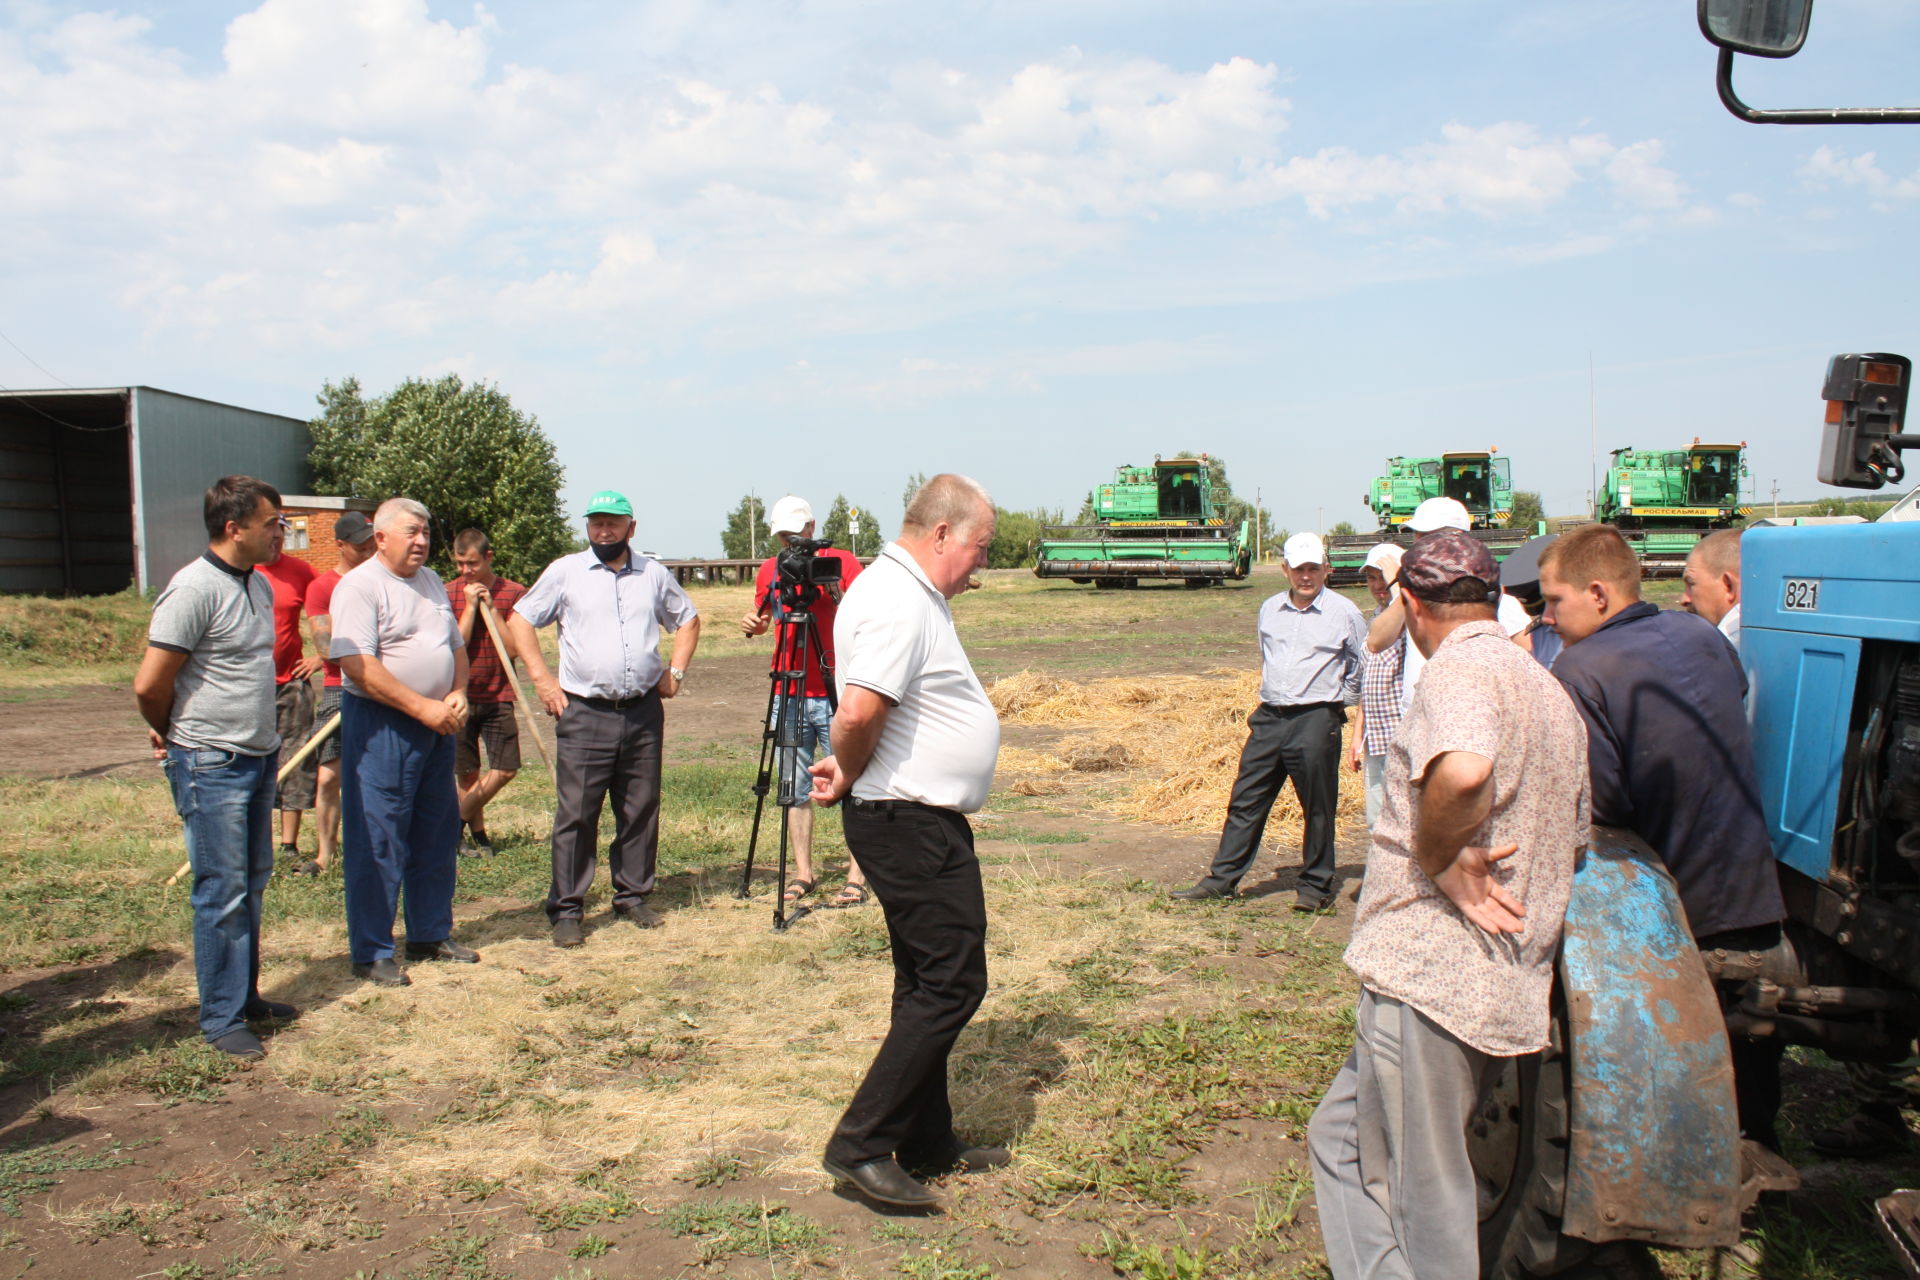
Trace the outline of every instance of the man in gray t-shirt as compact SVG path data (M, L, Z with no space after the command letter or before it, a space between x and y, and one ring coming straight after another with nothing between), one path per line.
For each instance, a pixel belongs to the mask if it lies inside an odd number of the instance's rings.
M467 718L467 655L442 580L424 564L430 543L428 510L409 498L393 498L382 504L374 518L375 555L342 577L331 596L331 656L344 673L341 709L343 868L350 955L355 975L384 986L407 985L410 980L394 959L393 923L403 887L408 959L477 963L478 953L450 941L460 819L454 774L455 736Z
M260 920L265 886L273 868L272 821L279 742L274 703L273 592L255 568L273 555L273 534L280 516L280 496L272 486L250 476L226 476L205 494L203 513L210 540L207 552L175 574L155 604L146 652L133 691L183 824L193 876L193 934L202 1034L215 1048L238 1058L259 1058L265 1050L247 1021L297 1017L294 1007L261 999L258 989Z

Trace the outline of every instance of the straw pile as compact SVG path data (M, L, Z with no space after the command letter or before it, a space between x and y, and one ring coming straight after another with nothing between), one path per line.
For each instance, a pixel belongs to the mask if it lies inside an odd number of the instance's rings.
M1202 675L1103 679L1078 684L1029 669L1001 679L987 692L1004 723L1068 730L1046 749L1002 748L999 767L1014 792L1027 795L1060 795L1077 789L1100 792L1087 797L1093 807L1126 819L1198 830L1217 830L1223 821L1245 734L1246 714L1258 703L1258 672L1216 667ZM1267 828L1270 840L1296 838L1303 817L1292 787L1286 787L1275 805ZM1344 779L1337 818L1342 826L1363 820L1363 789Z

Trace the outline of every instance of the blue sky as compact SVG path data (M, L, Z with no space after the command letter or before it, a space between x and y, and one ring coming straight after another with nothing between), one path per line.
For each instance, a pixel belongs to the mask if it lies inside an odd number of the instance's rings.
M610 483L636 498L643 544L666 555L716 554L724 513L746 492L852 498L893 524L905 476L953 468L976 476L1005 507L1067 507L1118 465L1185 448L1212 451L1293 530L1367 518L1359 497L1387 455L1497 446L1556 515L1585 510L1590 472L1589 363L1599 450L1746 439L1761 494L1812 495L1824 360L1838 350L1920 351L1915 229L1920 213L1920 128L1757 128L1724 112L1690 4L1346 0L1246 3L569 3L271 0L255 5L134 1L115 9L0 1L0 333L0 387L144 384L305 417L322 382L355 374L370 391L446 371L499 383L558 443L572 503ZM1784 63L1741 59L1737 84L1759 106L1920 104L1920 7L1894 0L1819 0L1807 51Z

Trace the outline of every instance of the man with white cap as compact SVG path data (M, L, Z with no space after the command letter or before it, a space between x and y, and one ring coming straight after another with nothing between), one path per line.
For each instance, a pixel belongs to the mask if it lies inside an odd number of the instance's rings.
M1303 863L1294 905L1297 910L1316 911L1332 905L1335 864L1334 823L1345 708L1359 703L1367 628L1357 605L1326 587L1327 555L1321 539L1311 532L1291 536L1281 550L1291 586L1262 604L1257 628L1262 657L1261 704L1248 715L1248 734L1216 855L1208 874L1191 887L1173 892L1181 900L1231 897L1255 858L1270 810L1284 783L1291 777L1304 814Z
M526 664L543 707L557 719L555 730L556 807L552 836L552 882L546 906L555 947L572 948L584 943L584 902L595 878L600 814L610 793L614 804L614 838L608 850L615 919L648 929L663 921L646 903L655 881L665 699L677 696L697 647L701 619L687 594L663 565L632 549L633 509L625 495L602 489L586 505L588 549L552 561L507 619L509 643ZM560 622L560 669L557 681L544 660L535 629ZM676 636L668 662L658 656L662 629Z
M817 884L812 861L813 808L809 796L813 782L808 771L816 756L831 755L829 682L834 663L833 632L840 598L862 570L858 558L849 550L824 547L815 554L841 563L838 587L808 589L818 594L805 602L818 640L818 654L802 631L785 625L777 629L771 670L804 672L802 706L795 712L785 712L779 691L775 691L771 711L775 727L783 714L793 715L798 732L797 746L775 748L778 805L786 809L787 828L796 872L782 895L791 905L812 892ZM778 555L767 558L756 573L755 606L740 623L745 637L760 636L787 617L776 579ZM771 506L769 528L784 548L815 536L815 517L807 501L790 493ZM864 875L850 854L847 884L829 905L849 908L866 903L869 895Z
M1405 523L1405 528L1415 533L1417 539L1442 529L1470 532L1473 521L1465 506L1453 498L1437 497L1422 501ZM1377 612L1369 625L1365 646L1370 654L1385 652L1405 636L1406 615L1395 586L1391 603ZM1526 630L1531 620L1521 603L1502 591L1497 606L1497 620L1510 638ZM1403 646L1402 689L1402 714L1410 702L1427 660L1414 646Z

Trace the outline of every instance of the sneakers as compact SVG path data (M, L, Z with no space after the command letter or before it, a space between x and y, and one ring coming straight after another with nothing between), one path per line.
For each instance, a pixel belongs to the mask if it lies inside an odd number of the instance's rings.
M496 851L487 833L482 830L477 830L468 825L463 830L463 836L459 851L461 857L493 857Z
M552 922L552 940L554 946L568 949L580 947L584 941L584 932L581 920L574 917L563 917Z

